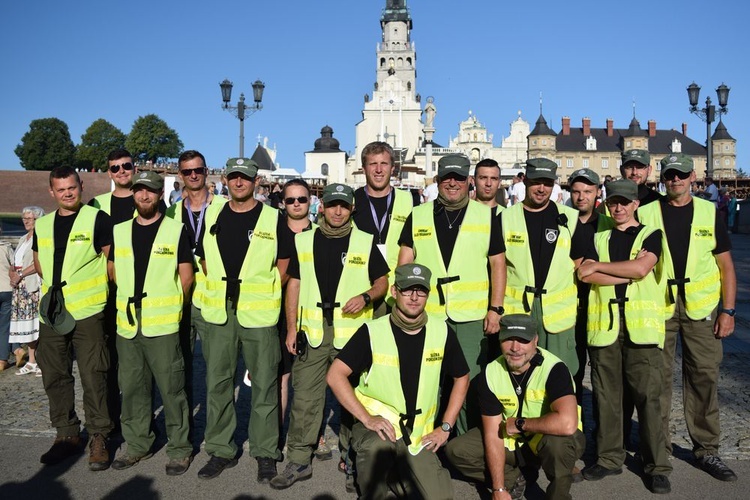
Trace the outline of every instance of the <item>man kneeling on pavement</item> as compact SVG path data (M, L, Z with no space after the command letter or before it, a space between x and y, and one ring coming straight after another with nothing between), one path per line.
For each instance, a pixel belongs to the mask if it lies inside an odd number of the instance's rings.
M522 498L525 481L519 476L521 467L541 466L550 482L546 492L546 498L570 499L570 488L573 481L572 470L577 459L581 457L585 448L585 439L580 427L580 421L572 377L568 369L560 359L538 346L537 321L524 314L513 314L502 317L499 337L502 355L490 364L476 381L483 428L475 428L450 442L446 448L447 459L464 475L479 482L488 482L492 490L493 499Z
M357 420L353 427L351 444L356 452L356 466L362 499L387 498L390 490L419 498L438 499L453 499L453 493L450 475L441 465L435 453L447 440L466 396L469 383L469 369L455 332L442 321L429 320L424 310L430 290L430 269L418 264L407 264L395 268L395 283L390 290L396 302L391 314L366 323L359 329L341 351L328 372L327 381L339 401ZM441 426L435 428L442 371L454 381ZM354 389L348 380L353 374L359 377L359 385Z

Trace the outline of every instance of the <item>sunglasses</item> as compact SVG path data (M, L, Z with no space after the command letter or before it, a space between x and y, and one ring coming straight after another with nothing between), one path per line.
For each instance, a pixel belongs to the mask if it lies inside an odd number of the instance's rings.
M400 294L404 296L413 297L416 293L416 296L422 298L427 297L429 292L425 289L420 287L415 288L401 289L399 288L397 289Z
M296 201L300 203L300 204L304 204L308 202L308 197L304 196L299 196L301 197L288 197L284 199L284 203L287 205L293 205Z
M191 168L182 169L180 170L180 174L186 177L188 177L192 175L193 174L200 175L204 175L205 173L206 168L204 167L196 167L196 168L189 169Z
M134 167L132 163L129 162L117 165L112 165L108 168L110 172L115 174L119 172L120 168L124 169L125 171L129 171L133 170Z
M668 181L676 179L675 177L681 180L685 180L689 178L692 172L684 172L674 169L670 170L666 172L668 173L662 174L663 179Z

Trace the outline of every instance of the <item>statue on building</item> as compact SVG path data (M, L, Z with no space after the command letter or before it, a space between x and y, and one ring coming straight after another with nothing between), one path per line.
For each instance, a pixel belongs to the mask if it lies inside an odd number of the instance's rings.
M434 97L427 97L427 104L424 109L424 113L426 118L425 123L425 128L434 128L434 121L436 113L436 108L434 105Z

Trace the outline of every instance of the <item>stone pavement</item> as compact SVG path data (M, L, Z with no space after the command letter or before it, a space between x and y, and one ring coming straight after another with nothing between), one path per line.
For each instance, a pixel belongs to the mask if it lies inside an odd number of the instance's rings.
M255 484L255 461L248 459L246 446L238 466L212 481L201 481L195 476L208 457L201 450L189 472L180 478L167 478L162 470L167 458L161 449L152 460L125 471L88 472L84 457L53 467L42 467L37 459L50 445L55 433L49 426L47 400L40 377L16 376L14 368L0 373L0 498L90 499L105 498L198 498L210 495L217 498L354 498L345 492L343 475L336 472L337 453L329 462L314 462L314 479L283 492L277 492ZM733 252L738 279L737 325L735 334L725 341L719 393L722 430L720 454L741 477L737 483L721 483L695 468L690 459L691 446L682 415L680 358L676 364L671 429L675 448L672 498L747 498L750 470L750 235L732 235ZM574 485L572 492L575 498L652 498L638 476L639 466L630 454L624 474L593 483L587 482ZM197 344L195 378L195 449L199 451L205 425L205 369ZM244 443L247 438L247 423L249 419L250 391L240 380L244 369L239 368L237 381L238 417L237 441ZM490 498L471 484L454 479L455 498ZM326 432L334 445L338 428L336 413L331 409ZM526 498L542 498L546 480L541 472L539 488L529 487ZM157 416L158 448L164 445L163 419ZM76 390L78 415L83 418L81 387L77 382ZM588 464L594 461L594 451L591 439L583 461ZM584 411L590 412L590 383L587 377L583 384L588 388Z

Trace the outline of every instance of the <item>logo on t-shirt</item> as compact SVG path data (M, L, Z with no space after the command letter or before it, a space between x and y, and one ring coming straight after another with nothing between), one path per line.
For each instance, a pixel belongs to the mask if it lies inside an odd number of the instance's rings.
M545 231L545 238L549 244L554 243L557 239L559 232L559 230L546 228Z
M342 252L341 255L341 260L342 266L346 264L346 262L347 252Z
M248 230L248 241L250 242L252 239L254 232L254 230Z

